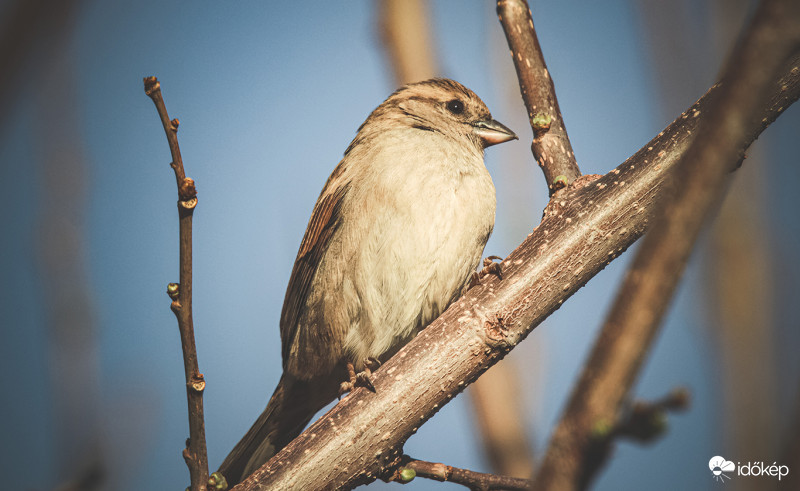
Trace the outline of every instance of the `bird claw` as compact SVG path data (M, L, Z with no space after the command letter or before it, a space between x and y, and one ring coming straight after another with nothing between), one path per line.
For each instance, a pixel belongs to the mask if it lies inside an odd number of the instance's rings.
M381 365L380 361L370 356L365 362L365 366L363 371L356 373L354 366L351 362L347 362L347 369L349 377L349 380L341 383L339 387L338 396L339 400L344 394L353 390L357 387L364 387L372 392L376 392L375 388L371 380L372 371L376 370Z
M493 262L496 260L502 261L501 257L492 255L485 258L483 262L484 266L480 273L481 277L491 274L493 274L501 280L503 279L501 262Z
M492 274L496 276L501 280L503 279L501 263L493 261L498 260L502 261L501 257L492 255L483 260L484 268L479 272L473 272L472 276L471 276L469 285L466 290L468 290L480 284L481 279L486 276Z

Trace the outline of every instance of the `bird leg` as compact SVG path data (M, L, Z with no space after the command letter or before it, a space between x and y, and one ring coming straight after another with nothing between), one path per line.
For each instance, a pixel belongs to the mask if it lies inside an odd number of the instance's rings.
M469 286L466 288L468 290L475 286L479 285L482 278L490 274L494 274L499 280L503 280L501 263L493 262L497 260L503 261L501 257L492 255L483 260L484 268L479 272L473 272L471 277Z
M338 397L341 399L342 395L351 391L357 387L364 387L373 392L376 392L371 380L372 372L382 365L379 360L373 357L370 357L365 360L363 371L356 373L352 362L347 362L346 366L349 378L349 380L340 384Z

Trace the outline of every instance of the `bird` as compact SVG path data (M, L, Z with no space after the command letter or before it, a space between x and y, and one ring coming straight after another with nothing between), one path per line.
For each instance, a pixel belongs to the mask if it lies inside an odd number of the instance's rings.
M514 132L494 119L486 105L472 90L451 79L436 78L405 85L394 92L368 116L327 180L315 204L289 279L280 319L283 374L264 411L219 467L230 487L243 480L302 432L315 413L344 392L361 385L373 390L369 378L371 371L389 358L446 309L468 287L495 223L496 191L484 161L484 148L518 138Z

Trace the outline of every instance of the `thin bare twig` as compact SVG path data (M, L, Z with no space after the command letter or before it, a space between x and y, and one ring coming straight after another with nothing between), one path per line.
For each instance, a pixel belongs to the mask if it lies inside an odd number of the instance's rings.
M450 482L462 485L474 491L482 491L503 490L512 491L516 490L525 491L531 489L532 481L525 479L477 472L465 469L454 467L440 463L436 463L418 460L408 456L403 456L403 464L398 470L393 479L399 482L406 483L415 477L422 477L443 482ZM414 471L409 474L408 470Z
M708 217L723 196L729 174L743 159L742 141L746 141L752 128L759 124L769 95L774 91L776 77L800 47L800 4L789 0L767 0L761 4L743 41L728 59L716 100L705 111L708 115L699 126L696 137L670 177L673 193L667 196L656 225L646 237L619 291L615 302L552 439L548 452L536 478L537 489L581 489L587 486L600 467L591 458L592 430L598 423L615 421L650 347L697 237ZM799 71L794 64L791 73ZM788 91L789 85L778 85Z
M171 283L168 287L168 293L172 300L171 308L177 318L180 332L184 363L189 417L190 435L183 453L184 458L190 471L191 491L201 491L206 489L209 478L202 395L205 387L203 375L199 373L192 317L192 219L197 200L194 181L186 177L177 137L178 119L170 120L161 94L160 85L156 77L145 77L144 82L145 93L153 100L165 131L172 157L171 167L174 171L178 188L179 234L180 249L179 254L179 284Z
M497 14L505 33L519 80L520 88L527 111L534 137L531 147L534 156L544 173L550 194L572 183L581 176L566 130L556 96L553 81L547 69L534 27L530 10L525 0L497 0Z

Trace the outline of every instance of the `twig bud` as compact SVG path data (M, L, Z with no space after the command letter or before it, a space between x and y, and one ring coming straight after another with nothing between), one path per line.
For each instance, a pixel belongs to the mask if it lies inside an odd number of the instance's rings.
M160 84L155 76L150 76L143 79L144 83L144 87L146 95L152 97L152 94L160 89Z
M568 178L564 175L559 175L554 178L552 185L554 191L561 189L567 186L568 184Z
M198 374L193 377L189 385L194 391L199 392L203 392L205 388L205 383L203 374Z
M415 470L407 467L402 467L399 471L398 475L399 481L403 483L407 483L413 480L416 476Z
M534 115L531 119L531 125L534 131L537 138L541 136L549 130L551 126L552 121L552 117L550 114L539 112Z
M224 491L228 489L228 484L226 478L219 472L213 472L209 477L208 485L210 489L217 491Z
M184 178L180 185L179 192L179 196L181 201L188 201L196 197L197 193L194 180L190 178Z
M178 299L180 286L179 283L169 283L167 289L167 293L170 298L174 300Z

